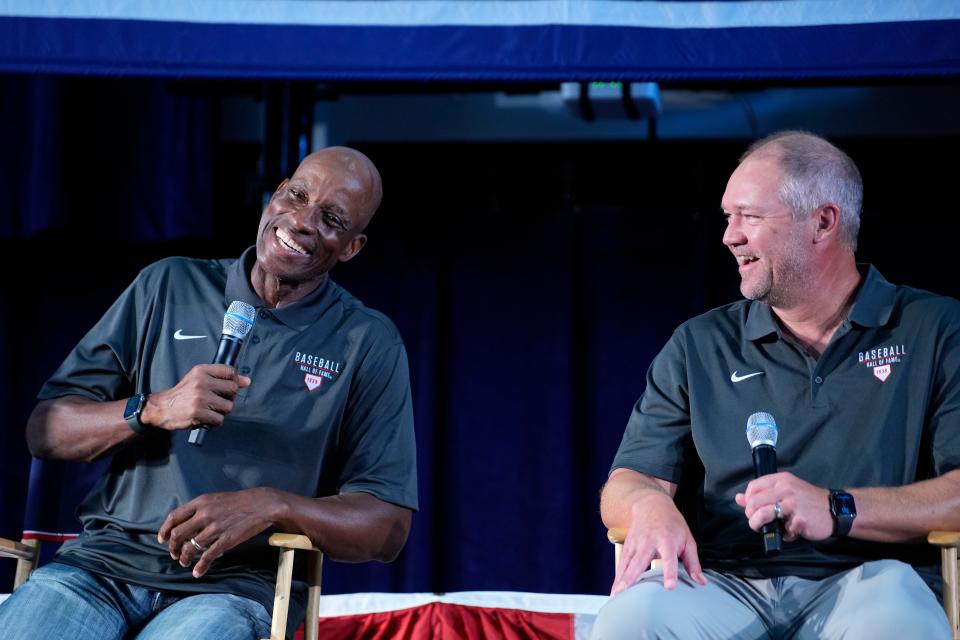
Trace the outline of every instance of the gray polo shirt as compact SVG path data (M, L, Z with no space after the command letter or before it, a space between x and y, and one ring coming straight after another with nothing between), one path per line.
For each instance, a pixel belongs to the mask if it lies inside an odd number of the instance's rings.
M745 575L820 577L876 558L897 558L913 564L933 583L936 579L937 551L921 544L880 544L851 539L785 543L781 556L764 558L759 534L750 530L742 510L733 499L753 477L751 451L745 436L746 419L756 411L772 413L779 427L778 470L788 471L816 485L829 488L900 486L960 467L960 302L908 287L890 285L872 266L860 266L864 278L852 309L819 359L814 359L783 335L767 304L744 300L710 311L681 325L649 368L646 389L633 410L612 468L629 468L681 485L679 500L696 539L703 566Z
M138 391L147 393L173 387L194 365L211 362L220 337L224 311L232 300L243 300L258 308L258 317L240 352L237 369L252 378L252 385L239 391L234 408L221 427L209 431L202 449L187 443L188 431L158 432L137 439L115 453L109 470L77 510L84 533L61 548L58 560L150 587L172 591L237 593L259 600L271 611L278 553L264 545L269 530L214 561L208 575L198 581L156 542L156 533L169 511L201 494L267 486L306 496L325 496L362 491L411 510L417 507L414 431L406 354L397 330L385 316L366 307L329 279L307 297L285 308L267 309L250 286L248 276L255 255L252 247L238 260L165 259L146 268L83 339L39 393L41 399L78 395L102 401L126 398Z

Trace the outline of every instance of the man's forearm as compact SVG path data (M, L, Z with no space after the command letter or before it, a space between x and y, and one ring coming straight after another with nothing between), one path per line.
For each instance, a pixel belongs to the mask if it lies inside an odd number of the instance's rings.
M349 562L362 562L372 560L384 562L393 561L402 549L408 536L412 514L411 510L385 502L369 494L359 492L321 498L311 498L277 491L278 497L274 519L277 527L285 532L305 534L332 559Z
M609 528L628 528L632 517L631 510L632 506L646 495L653 493L664 495L672 499L676 491L676 485L632 470L620 468L613 471L601 493L601 517L605 525Z
M903 542L923 538L930 530L960 530L960 470L954 470L939 477L900 487L848 489L856 501L858 515L854 521L850 536L860 539L885 542Z
M66 396L59 398L41 401L30 415L26 431L27 444L32 455L38 458L91 461L98 458L136 436L123 418L124 400L109 402L97 402L81 396Z

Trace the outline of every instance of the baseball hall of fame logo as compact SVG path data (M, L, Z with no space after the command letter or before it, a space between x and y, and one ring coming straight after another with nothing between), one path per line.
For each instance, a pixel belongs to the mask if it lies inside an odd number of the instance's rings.
M859 352L858 357L858 363L872 370L872 375L881 382L886 382L893 371L893 365L902 363L908 353L904 344L890 344Z
M308 391L313 391L322 385L324 381L334 382L339 376L343 368L343 362L312 354L298 351L293 354L293 363L304 375L304 383Z

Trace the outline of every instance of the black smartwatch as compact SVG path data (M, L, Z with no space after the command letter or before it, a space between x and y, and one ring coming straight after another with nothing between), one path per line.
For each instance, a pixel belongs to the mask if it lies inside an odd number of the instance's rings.
M124 419L132 430L139 434L145 434L149 428L140 421L140 416L146 400L146 395L139 393L132 396L127 402L124 411Z
M857 515L855 502L852 495L842 490L835 489L831 489L829 500L831 514L833 518L834 525L832 537L844 537L848 535L851 529L853 522Z

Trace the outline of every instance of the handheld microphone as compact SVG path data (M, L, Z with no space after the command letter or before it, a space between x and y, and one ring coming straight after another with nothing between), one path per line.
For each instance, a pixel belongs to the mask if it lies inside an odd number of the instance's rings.
M250 331L255 320L255 310L253 306L241 301L233 301L224 315L222 333L217 351L212 364L223 364L234 366L237 360L240 349L244 340ZM208 427L203 424L190 430L188 443L198 446L202 446Z
M776 451L775 447L778 437L778 428L771 414L764 412L756 412L747 419L746 432L747 439L752 449L755 478L777 472ZM783 523L779 518L762 526L762 535L764 551L766 555L774 555L780 553L782 545Z

